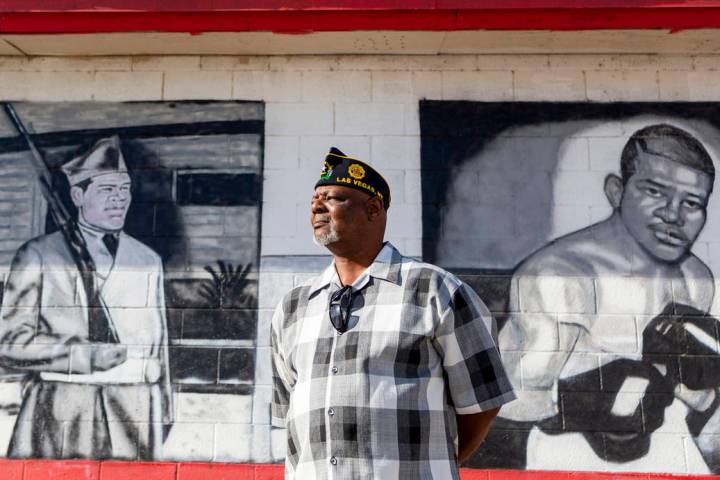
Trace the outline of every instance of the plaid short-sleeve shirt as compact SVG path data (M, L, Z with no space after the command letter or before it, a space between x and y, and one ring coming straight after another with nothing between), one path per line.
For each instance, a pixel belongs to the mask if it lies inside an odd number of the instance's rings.
M354 292L349 331L339 335L333 327L328 314L330 297L341 286L333 264L310 284L297 287L288 293L276 310L272 323L274 393L272 404L273 425L287 428L286 478L302 480L321 479L458 479L456 414L476 413L497 407L515 398L493 338L493 320L488 310L471 288L444 270L403 256L388 242L374 261L352 285Z

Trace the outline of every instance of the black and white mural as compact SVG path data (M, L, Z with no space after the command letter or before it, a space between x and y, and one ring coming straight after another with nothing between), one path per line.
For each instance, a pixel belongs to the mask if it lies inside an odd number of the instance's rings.
M3 276L0 316L0 451L7 446L7 457L28 458L196 459L197 445L216 439L216 423L251 423L256 340L264 106L259 102L143 102L135 103L6 103L0 115L0 266Z
M720 352L718 348L719 302L714 281L720 272L720 204L715 181L720 149L720 103L498 103L426 101L420 103L422 142L423 258L455 271L472 284L498 317L499 344L519 399L504 407L485 446L468 464L479 467L606 471L720 472Z

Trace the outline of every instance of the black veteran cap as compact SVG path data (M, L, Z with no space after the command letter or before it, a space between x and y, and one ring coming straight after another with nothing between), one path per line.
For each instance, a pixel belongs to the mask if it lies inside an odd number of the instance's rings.
M326 157L323 169L315 188L326 185L336 185L349 187L363 192L371 196L376 196L380 197L386 210L390 207L390 192L388 183L376 170L366 163L346 155L337 148L332 147Z

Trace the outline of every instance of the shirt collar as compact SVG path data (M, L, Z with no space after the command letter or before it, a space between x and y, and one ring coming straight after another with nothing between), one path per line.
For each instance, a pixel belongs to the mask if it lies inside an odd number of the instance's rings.
M81 231L84 235L88 235L94 238L102 238L104 235L109 234L119 238L119 231L115 232L105 231L92 226L87 223L80 215L77 223Z
M370 277L391 282L399 286L401 279L401 270L402 256L398 250L389 242L385 242L383 247L376 257L373 262L356 280L353 284L354 289L361 289L366 285ZM309 296L333 283L340 287L340 283L335 266L334 260L313 282L310 287Z

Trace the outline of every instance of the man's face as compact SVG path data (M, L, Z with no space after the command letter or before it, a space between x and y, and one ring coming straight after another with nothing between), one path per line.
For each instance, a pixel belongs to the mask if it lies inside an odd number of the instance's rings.
M362 238L362 231L367 220L366 203L369 196L357 190L341 186L321 186L316 188L311 200L311 224L315 243L321 246L326 246L356 238Z
M119 231L123 228L128 209L131 201L131 183L129 175L125 173L112 173L94 177L84 192L78 187L73 187L72 197L75 204L79 209L83 219L91 226L107 232Z
M687 255L702 229L706 219L706 207L712 188L712 180L710 176L700 171L665 158L649 154L642 154L636 160L636 171L629 179L624 188L620 206L620 215L626 228L642 248L656 260L673 263L679 261Z

